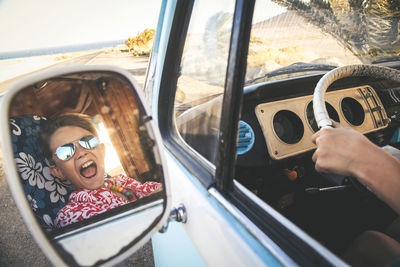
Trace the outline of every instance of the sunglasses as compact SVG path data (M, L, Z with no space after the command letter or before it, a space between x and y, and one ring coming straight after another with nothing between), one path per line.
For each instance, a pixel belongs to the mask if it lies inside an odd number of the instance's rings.
M75 141L65 144L57 148L55 154L60 160L65 161L71 158L72 158L76 151ZM88 150L91 150L95 148L99 145L99 142L97 137L93 135L88 135L83 137L78 140L78 144L82 147Z

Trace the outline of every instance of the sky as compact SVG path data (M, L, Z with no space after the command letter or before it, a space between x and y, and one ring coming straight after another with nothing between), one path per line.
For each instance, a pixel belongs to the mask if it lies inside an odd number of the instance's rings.
M156 29L161 0L34 0L0 0L0 53L36 49L83 44L108 41L124 40L148 28Z
M268 0L263 0L265 1L256 1L256 2L253 15L253 19L252 23L256 24L257 23L269 19L273 17L281 14L287 11L287 8L279 5L273 2ZM303 2L310 1L308 0L303 0ZM268 10L268 12L264 11Z
M134 36L145 29L150 28L155 30L162 0L0 0L0 53L23 51L102 42L108 41L125 40L130 36ZM284 12L285 8L280 7L269 0L256 1L263 8L257 8L253 18L255 23ZM217 1L212 3L222 8L226 5L225 1ZM265 4L268 8L268 18L264 13L258 13L257 10L265 10Z

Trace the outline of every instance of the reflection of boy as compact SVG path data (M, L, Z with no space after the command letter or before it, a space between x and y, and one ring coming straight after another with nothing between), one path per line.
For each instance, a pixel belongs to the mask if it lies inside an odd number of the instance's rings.
M61 227L89 218L93 216L133 201L146 196L161 189L161 184L154 182L141 183L131 178L121 175L110 178L104 178L105 172L104 167L105 145L98 142L98 135L96 129L90 121L85 115L74 114L57 117L42 134L42 139L46 158L48 158L51 164L50 170L53 175L62 179L69 179L77 190L70 195L68 204L59 211L55 220L55 226Z

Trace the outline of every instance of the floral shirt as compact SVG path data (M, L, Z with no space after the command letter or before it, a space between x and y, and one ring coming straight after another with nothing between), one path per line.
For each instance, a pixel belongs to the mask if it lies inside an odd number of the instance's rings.
M122 197L116 194L108 188L99 188L101 189L94 190L82 189L75 191L70 195L68 204L61 209L57 214L55 221L56 227L63 227L70 224L86 219L114 208L128 203L129 201ZM133 190L137 198L143 198L158 189L162 185L156 182L151 182L141 183L120 173L118 176L107 179L106 182L113 185ZM131 202L136 200L134 197Z

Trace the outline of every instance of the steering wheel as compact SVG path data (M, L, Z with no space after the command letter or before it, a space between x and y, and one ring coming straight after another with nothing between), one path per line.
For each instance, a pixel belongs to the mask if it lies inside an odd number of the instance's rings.
M314 112L314 116L317 123L319 129L333 126L325 106L325 93L329 86L335 81L346 77L359 76L367 76L376 78L380 79L381 78L390 80L400 82L400 71L390 68L372 65L349 65L334 69L328 72L318 81L317 85L314 90L313 104Z
M363 76L378 78L382 78L395 81L400 83L400 71L390 68L372 65L349 65L333 69L328 72L320 79L315 88L313 98L313 104L314 116L319 129L326 128L331 128L332 124L326 109L325 100L325 94L328 87L335 81L346 77ZM363 188L358 180L352 177L346 177L341 175L331 174L327 174L330 180L337 185L342 185L346 183L346 181L358 189ZM365 188L360 191L365 191Z

